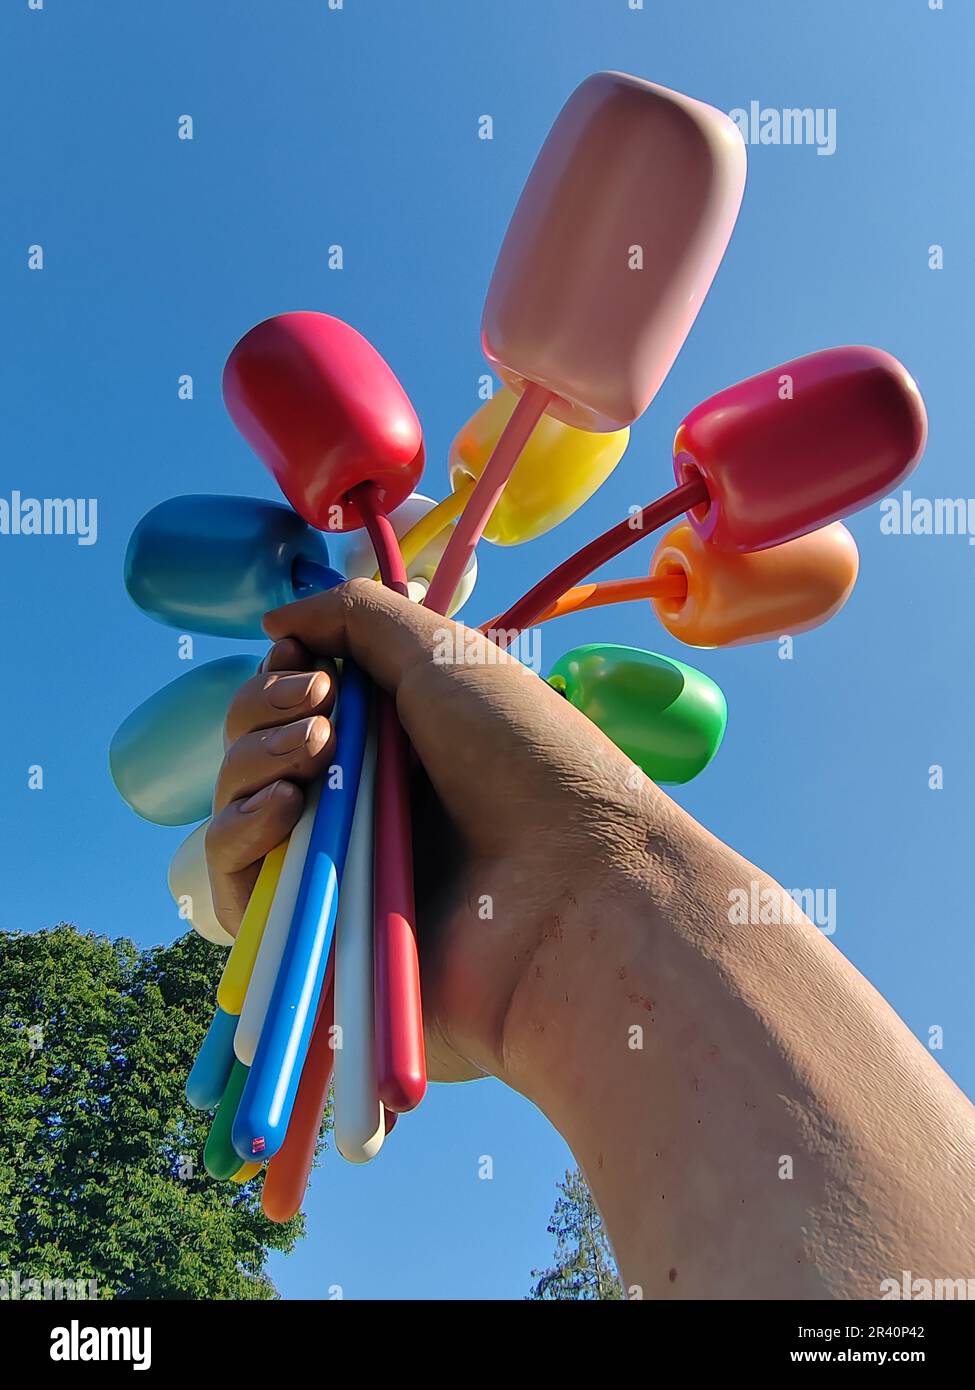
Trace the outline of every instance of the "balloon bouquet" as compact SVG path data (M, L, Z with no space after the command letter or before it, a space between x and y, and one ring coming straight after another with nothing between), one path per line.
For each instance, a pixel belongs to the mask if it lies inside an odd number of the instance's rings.
M137 525L126 555L126 587L141 610L178 630L259 639L265 611L342 582L322 533L363 532L344 553L344 576L372 576L441 614L456 613L475 586L477 541L516 545L542 535L583 505L622 459L629 431L665 379L703 302L733 230L745 184L745 147L733 122L714 108L635 77L603 72L587 79L566 102L535 163L500 249L482 317L483 352L506 383L456 435L449 458L450 496L437 503L416 492L425 459L420 421L388 365L354 328L320 312L283 313L254 327L235 346L224 369L224 398L233 421L274 476L289 505L239 497L181 496L158 505ZM186 1086L192 1105L215 1112L203 1159L212 1177L246 1182L264 1168L263 1208L272 1220L288 1220L301 1206L331 1082L336 1148L353 1163L372 1159L398 1116L420 1103L426 1083L413 899L407 745L392 703L347 659L341 668L333 768L309 794L292 836L266 857L218 986L216 1013ZM598 605L646 598L669 633L691 647L714 648L798 633L829 619L851 594L859 562L854 541L839 519L879 498L912 471L924 448L927 417L916 385L901 363L877 348L848 346L815 352L730 387L696 406L678 427L672 455L676 486L571 556L481 630L504 648L526 627ZM203 850L228 703L257 658L232 655L192 670L152 697L121 725L111 747L112 772L121 795L143 817L164 825L200 823L174 856L169 887L205 938L231 944L213 912ZM727 711L719 686L692 666L637 648L593 643L563 655L548 682L594 721L650 779L684 783L705 768L722 741ZM667 524L645 577L588 583L596 568Z

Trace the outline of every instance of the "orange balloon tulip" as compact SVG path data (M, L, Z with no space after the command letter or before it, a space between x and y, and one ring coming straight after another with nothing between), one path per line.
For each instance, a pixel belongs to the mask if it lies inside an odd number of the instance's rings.
M653 557L649 574L655 577L683 575L688 589L684 598L663 597L650 600L659 621L672 635L688 645L704 648L745 644L801 633L825 622L843 607L856 581L859 559L853 536L839 521L773 548L747 553L722 552L713 547L684 519L663 537Z

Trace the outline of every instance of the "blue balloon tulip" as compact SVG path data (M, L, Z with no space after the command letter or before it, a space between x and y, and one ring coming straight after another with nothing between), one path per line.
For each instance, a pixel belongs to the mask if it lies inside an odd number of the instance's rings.
M227 709L237 689L257 671L258 656L231 656L195 667L154 694L127 717L112 739L109 756L112 776L121 797L143 818L160 825L187 825L210 816L214 784L224 753L222 733Z
M221 1100L235 1060L233 1041L239 1019L218 1007L187 1080L186 1085L187 1100L192 1107L199 1110L215 1109Z
M125 556L125 581L129 594L140 609L159 622L186 631L242 639L263 638L261 622L265 612L295 600L294 567L307 560L327 567L329 560L325 538L286 504L235 496L193 495L172 498L156 506L136 525Z

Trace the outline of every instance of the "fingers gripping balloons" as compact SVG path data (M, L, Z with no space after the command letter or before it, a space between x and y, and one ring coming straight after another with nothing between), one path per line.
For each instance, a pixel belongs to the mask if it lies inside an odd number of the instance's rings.
M184 631L255 640L267 611L339 582L323 532L359 532L344 543L346 574L377 577L437 612L455 613L473 591L479 535L504 547L539 538L585 504L622 459L632 424L653 400L691 328L726 248L743 194L746 152L735 125L717 109L633 76L599 72L572 93L540 151L508 227L484 302L481 346L506 385L456 433L449 455L450 496L436 503L417 492L425 454L419 419L390 366L356 329L325 313L283 313L256 325L232 349L223 374L224 398L231 418L291 503L209 495L173 498L152 509L135 529L125 559L125 584L148 617ZM204 1157L213 1176L242 1184L264 1174L263 1210L284 1222L298 1212L314 1158L333 1071L333 1028L351 1050L334 1056L336 1148L357 1163L376 1154L399 1113L419 1104L426 1082L409 826L408 748L392 702L345 659L334 712L340 786L322 779L306 789L304 810L289 839L266 855L219 984L216 1010L186 1088L191 1105L216 1111ZM673 445L675 488L582 547L483 629L503 646L525 625L624 600L648 600L668 634L694 647L717 648L801 633L828 620L849 600L858 572L857 546L840 520L897 486L920 459L927 431L923 401L906 368L879 348L846 345L798 358L711 395L683 418ZM119 792L140 815L164 825L199 823L173 856L169 884L182 912L209 941L230 941L211 902L203 844L232 692L255 671L256 657L231 656L190 669L127 717L112 742L110 761ZM684 784L708 768L724 737L728 709L718 684L691 665L635 647L595 642L574 648L556 662L548 682L655 782ZM595 569L659 527L667 527L645 577L581 584Z

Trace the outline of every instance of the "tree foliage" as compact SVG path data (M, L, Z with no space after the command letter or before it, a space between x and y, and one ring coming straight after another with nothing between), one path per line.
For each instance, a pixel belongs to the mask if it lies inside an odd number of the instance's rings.
M535 1300L623 1300L626 1296L601 1218L581 1171L577 1169L565 1173L564 1180L557 1185L559 1194L548 1229L556 1240L555 1263L549 1270L532 1270L533 1285L529 1298Z
M140 951L131 941L81 933L65 923L35 934L0 932L0 1278L97 1281L97 1297L155 1299L268 1299L277 1295L263 1268L269 1250L289 1251L303 1232L303 1217L277 1227L261 1213L259 1181L216 1183L204 1172L202 1155L211 1117L189 1108L184 1092L185 1079L211 1019L223 952L192 932L165 946Z

